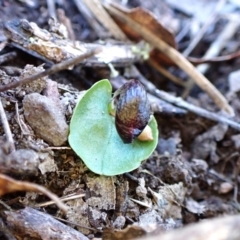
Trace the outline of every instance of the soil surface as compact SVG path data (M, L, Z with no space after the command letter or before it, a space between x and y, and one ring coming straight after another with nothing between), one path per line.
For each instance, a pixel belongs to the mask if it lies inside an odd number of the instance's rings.
M239 160L240 136L239 131L223 123L212 121L180 108L176 110L175 106L167 105L167 111L157 111L154 115L158 123L159 133L158 145L150 157L142 163L139 168L131 172L112 177L101 176L91 172L69 146L68 141L69 123L81 91L86 90L99 80L106 78L110 79L113 86L118 88L122 79L127 80L126 66L115 67L121 75L114 79L108 66L83 65L68 70L64 70L25 85L0 93L2 103L13 138L13 146L2 124L0 128L0 172L20 181L25 181L37 184L46 188L60 197L67 198L64 202L68 208L65 214L53 203L48 203L49 198L39 193L27 191L4 194L0 200L0 239L7 239L132 239L142 236L146 236L147 232L162 233L210 218L226 215L233 215L239 213ZM53 66L52 62L31 53L10 41L0 28L0 43L5 45L0 53L0 57L9 53L14 54L8 60L0 64L0 79L2 85L30 76ZM198 16L178 8L171 0L158 5L159 12L154 7L155 1L139 1L128 1L128 8L140 6L151 11L158 17L162 18L164 26L174 32L179 51L183 52L191 42L193 31L193 20L199 21ZM239 57L232 60L210 63L205 75L227 99L235 113L233 121L240 121L239 81ZM42 29L49 29L49 7L46 3L51 1L7 1L0 1L0 21L2 25L7 21L25 19L29 22L34 22ZM63 10L70 21L76 40L89 43L99 40L99 33L95 32L73 1L55 1L55 7ZM182 96L186 89L172 82L161 74L147 62L139 62L135 65L143 75L158 88L177 96ZM227 23L227 19L218 17L216 21L209 24L208 29L190 55L200 59L223 30ZM209 96L195 85L186 95L186 101L207 110L222 114ZM235 33L219 54L223 56L237 51L239 47L240 28L236 28ZM168 71L187 82L188 76L176 67L169 67ZM228 14L240 12L239 6L232 4ZM105 41L110 41L107 31L100 37ZM25 222L30 224L28 229ZM0 185L3 189L2 181Z

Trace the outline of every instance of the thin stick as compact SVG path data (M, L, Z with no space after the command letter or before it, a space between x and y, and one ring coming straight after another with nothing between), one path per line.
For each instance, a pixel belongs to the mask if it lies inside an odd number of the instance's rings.
M53 0L47 0L48 12L50 17L52 17L56 19L56 14L55 1Z
M152 66L153 67L158 71L164 75L166 77L176 84L181 85L179 86L185 87L185 82L172 74L160 65L156 63L157 62L151 59L148 60L148 61Z
M64 10L59 8L58 10L57 8L57 14L59 22L60 22L66 27L68 34L68 38L74 42L75 44L76 39L75 34L73 29L72 24L69 18L65 15L65 11Z
M209 27L216 19L219 12L225 4L226 2L226 0L219 0L219 1L213 11L209 18L207 20L202 27L198 33L191 42L185 50L184 49L183 55L186 57L190 54L202 38L205 33Z
M94 18L92 13L85 4L81 1L77 0L73 0L73 1L80 12L84 17L87 21L96 34L101 37L101 36L104 31L103 27L102 26L98 21Z
M229 119L216 113L211 112L204 109L191 104L185 101L181 98L177 98L163 91L159 90L155 88L155 89L149 91L149 89L147 89L149 92L158 97L164 100L177 106L188 110L200 116L211 120L214 121L226 124L231 127L239 131L240 131L240 124Z
M240 51L238 51L225 55L216 57L204 58L205 57L199 58L189 57L187 58L191 63L196 64L210 63L214 63L226 61L232 60L236 58L239 58L240 56Z
M0 100L0 113L1 121L4 129L5 135L6 133L6 138L9 145L9 151L11 152L15 151L15 147L11 131L9 125L4 109L2 104L1 97Z
M68 68L80 63L81 62L87 58L91 57L92 56L101 52L101 48L95 48L75 58L68 60L65 61L52 66L51 68L46 70L42 72L23 79L21 81L13 82L3 86L0 86L0 92L2 92L19 86L23 84L26 84L30 82L54 73L55 73L64 69L68 69Z
M229 21L223 30L211 45L204 55L203 58L209 58L218 56L220 52L224 49L227 43L232 38L239 28L240 24L238 20L238 16L236 15L232 15L229 19ZM208 64L203 64L197 67L200 72L204 74L208 70L209 66Z
M127 38L120 28L118 26L112 19L106 11L102 5L99 0L83 0L84 4L88 7L98 21L117 39L122 41L126 41L127 39Z
M196 70L194 66L188 61L187 61L185 57L175 49L171 47L166 43L162 40L155 36L150 30L136 22L127 16L123 13L109 5L103 5L114 15L122 21L126 23L130 26L144 38L148 42L154 47L158 49L162 52L172 60L192 78L203 90L207 92L214 101L219 108L225 111L232 116L234 115L233 109L231 107L228 103L224 96L218 91L216 87L211 84L206 77Z
M64 202L76 199L85 197L85 194L75 194L77 195L69 196L62 197L59 199L63 202ZM39 208L37 207L45 207L50 205L55 204L55 201L47 201L47 202L37 204L33 207Z
M229 20L228 24L225 26L223 30L211 45L204 55L203 58L207 58L214 57L218 56L219 54L226 45L226 44L233 36L239 28L239 26L240 24L238 20L237 22L238 16L234 15L230 17ZM199 72L203 74L205 74L208 70L210 66L209 64L202 64L196 67ZM188 81L190 84L188 84L182 96L184 98L188 95L194 84L192 84L189 82L193 82L194 81L190 78L189 77Z
M1 186L5 186L4 190L2 187L0 190L0 196L4 194L19 191L31 191L41 193L45 195L54 201L57 206L64 212L66 213L68 208L65 204L63 204L56 194L53 193L44 187L33 183L23 181L19 181L7 176L3 174L0 174L0 182Z
M144 77L133 64L131 67L131 72L132 70L133 74L138 76L138 80L143 84L147 91L158 98L159 98L165 101L181 108L183 108L200 116L213 121L220 122L226 124L236 130L240 131L240 124L220 115L206 110L200 107L195 106L183 100L182 98L176 97L165 92L157 89L154 84L153 84Z

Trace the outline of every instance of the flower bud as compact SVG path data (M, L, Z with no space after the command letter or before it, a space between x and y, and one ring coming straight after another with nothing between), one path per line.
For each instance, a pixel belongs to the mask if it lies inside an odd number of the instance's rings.
M151 114L150 105L148 101L146 91L143 86L139 81L135 80L130 80L121 87L114 95L114 103L116 108L115 123L116 128L119 135L124 143L132 143L134 139L138 137L147 125L150 119Z

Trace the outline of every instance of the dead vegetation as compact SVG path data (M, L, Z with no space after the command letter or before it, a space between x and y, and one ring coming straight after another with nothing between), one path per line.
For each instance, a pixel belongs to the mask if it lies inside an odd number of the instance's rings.
M198 1L194 4L187 0L144 1L140 0L107 2L90 0L58 1L5 1L0 3L1 28L0 33L0 115L1 119L0 138L0 239L160 239L240 239L239 198L240 143L239 60L239 22L240 6L237 1ZM82 92L90 87L97 81L105 78L109 79L116 90L129 79L138 79L145 87L158 124L160 134L156 150L139 168L129 173L112 177L100 176L91 172L69 146L68 141L69 123L75 106Z

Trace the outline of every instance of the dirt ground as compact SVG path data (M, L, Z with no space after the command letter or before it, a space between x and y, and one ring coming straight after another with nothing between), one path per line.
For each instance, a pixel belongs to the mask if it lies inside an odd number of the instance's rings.
M209 239L217 228L227 229L228 235L213 235L215 239L240 239L239 231L233 238L231 228L239 229L240 221L238 217L239 205L240 136L239 132L240 108L239 94L240 88L239 58L240 26L239 22L240 6L236 1L198 1L195 6L186 0L180 4L175 0L157 1L130 0L117 2L130 9L139 6L152 12L159 20L165 28L172 32L179 52L185 56L197 59L210 59L209 63L199 64L193 63L222 94L235 114L231 117L216 105L213 98L190 80L188 74L175 65L163 64L167 71L181 80L180 84L171 81L166 74L159 73L150 61L121 62L114 66L120 75L114 77L107 64L83 63L69 70L63 70L42 78L33 84L19 86L0 92L3 109L1 113L5 112L6 120L1 115L0 140L0 197L0 239L141 239L152 239L156 236L162 239ZM154 115L158 123L159 137L157 146L153 153L134 171L110 177L99 175L90 171L69 145L68 138L69 124L81 91L89 89L93 84L102 79L109 79L115 89L132 76L126 69L134 63L141 75L158 89L165 91L175 97L183 97L189 105L208 111L202 115L188 107L181 107L179 103L172 105L146 87L154 106ZM33 50L29 50L19 37L22 33L14 24L23 19L28 20L24 24L34 21L40 29L49 29L49 20L54 12L60 20L58 9L64 10L66 19L70 20L70 40L93 43L100 39L106 43L111 43L110 34L102 25L87 21L86 16L77 6L76 2L82 5L84 1L54 1L32 0L19 1L1 0L0 5L0 80L2 85L20 80L50 68L60 61L56 61L56 52L53 61ZM50 202L41 186L56 194L68 208L64 213L55 202ZM210 229L207 237L199 222L218 217L219 222L207 222ZM175 229L184 230L188 225L196 223L193 236L179 232L174 233ZM199 42L189 51L189 47L198 35ZM5 122L10 126L10 133L6 133ZM224 216L237 217L225 222ZM97 33L96 26L102 27ZM39 185L30 186L25 182ZM210 112L216 113L212 119ZM228 56L222 60L219 56ZM94 140L94 132L90 134ZM166 233L173 233L167 237Z

